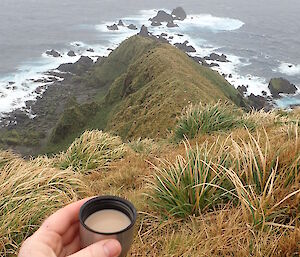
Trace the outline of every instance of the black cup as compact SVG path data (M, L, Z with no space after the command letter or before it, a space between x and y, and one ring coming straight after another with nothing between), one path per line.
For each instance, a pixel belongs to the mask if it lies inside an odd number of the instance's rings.
M134 227L137 217L137 213L135 208L132 203L122 198L114 196L98 196L100 197L93 198L89 200L81 207L79 215L80 225L80 233L81 247L84 248L94 243L102 240L111 239L117 239L120 243L122 247L122 251L120 257L125 257L132 244L133 238ZM95 231L87 226L85 223L86 219L92 214L98 211L106 209L113 209L121 212L128 216L131 222L131 224L126 228L120 231L113 233L104 233Z

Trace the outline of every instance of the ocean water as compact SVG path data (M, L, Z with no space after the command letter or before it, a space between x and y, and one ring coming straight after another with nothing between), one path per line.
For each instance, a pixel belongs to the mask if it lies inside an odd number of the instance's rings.
M154 16L158 9L171 10L178 6L182 6L188 14L186 21L178 22L179 28L166 29L165 24L160 27L149 27L150 31L158 35L165 32L174 37L172 43L183 42L187 40L196 48L198 56L204 56L213 52L226 54L231 62L227 63L219 63L220 67L214 68L221 73L232 74L232 78L226 78L235 86L248 85L248 93L261 94L263 90L269 93L267 86L271 77L285 77L300 88L300 21L298 17L300 6L299 0L254 0L250 1L242 0L188 0L182 1L176 0L154 1L140 0L91 0L87 1L77 0L1 0L0 11L0 115L17 108L25 107L25 101L34 99L39 95L35 91L37 87L46 84L32 81L46 76L42 72L58 67L62 63L77 61L80 55L87 55L93 58L110 53L108 48L113 48L126 38L138 32L123 28L116 32L108 31L105 25L114 23L121 19L127 24L133 23L139 27L144 24L150 26L149 18ZM295 104L300 104L300 93L294 96L284 97L276 102L280 108ZM63 55L59 58L55 58L45 55L45 50L56 49ZM74 50L78 56L69 58L66 54L70 50ZM95 52L88 52L87 48L93 48ZM176 35L183 33L183 37ZM46 85L51 87L51 82Z

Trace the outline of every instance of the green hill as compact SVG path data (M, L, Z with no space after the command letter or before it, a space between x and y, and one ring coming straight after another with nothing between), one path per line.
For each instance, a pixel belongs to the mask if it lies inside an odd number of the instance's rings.
M177 116L181 113L182 109L190 103L208 102L215 102L220 100L232 102L238 106L247 106L238 91L216 72L208 68L200 66L185 54L173 46L150 39L138 36L134 36L125 41L105 59L97 65L86 75L77 79L89 86L99 88L99 92L95 97L94 102L90 104L93 111L87 114L88 104L81 106L75 105L66 109L53 131L50 143L50 148L68 144L85 129L102 129L111 131L126 139L142 137L165 137L175 124Z

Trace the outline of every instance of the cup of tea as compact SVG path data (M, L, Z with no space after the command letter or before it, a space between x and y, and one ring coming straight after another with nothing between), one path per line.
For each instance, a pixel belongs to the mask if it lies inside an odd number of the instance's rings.
M81 247L84 248L99 241L109 239L115 239L119 241L122 247L122 251L120 257L125 257L131 246L133 241L134 226L137 218L137 212L132 203L122 198L114 196L99 196L89 200L81 207L79 215L80 225L80 233Z

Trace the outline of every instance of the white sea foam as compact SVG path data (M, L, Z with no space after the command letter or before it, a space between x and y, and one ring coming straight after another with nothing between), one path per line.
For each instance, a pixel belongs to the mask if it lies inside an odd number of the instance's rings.
M286 63L282 62L278 68L273 70L276 72L279 72L286 75L291 76L299 75L300 73L300 64L296 64Z
M236 19L212 16L211 14L196 14L194 15L189 15L184 21L180 22L180 25L185 29L192 28L194 27L208 29L216 32L221 31L231 31L236 30L242 27L245 24L241 21Z

